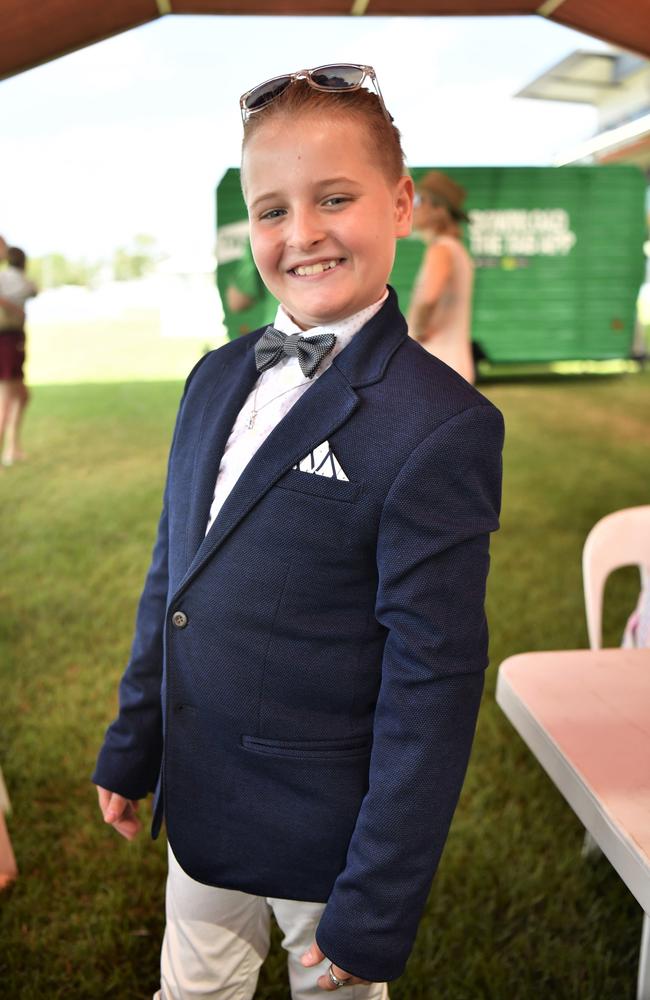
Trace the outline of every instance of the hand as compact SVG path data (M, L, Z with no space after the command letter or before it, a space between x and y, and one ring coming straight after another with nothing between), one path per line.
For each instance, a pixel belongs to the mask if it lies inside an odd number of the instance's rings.
M128 840L133 840L143 827L137 813L139 802L135 800L130 800L97 785L99 804L105 822L113 826L116 831Z
M301 957L300 962L306 967L310 967L321 963L326 957L314 941L308 950ZM347 985L361 984L370 985L369 981L352 976L347 972L334 964L332 964L332 972L337 978L345 980ZM327 972L318 978L318 986L322 989L328 991L334 991L338 989L332 982Z
M8 313L12 320L18 322L22 325L25 319L25 313L23 309L15 303L8 299L0 296L0 306Z

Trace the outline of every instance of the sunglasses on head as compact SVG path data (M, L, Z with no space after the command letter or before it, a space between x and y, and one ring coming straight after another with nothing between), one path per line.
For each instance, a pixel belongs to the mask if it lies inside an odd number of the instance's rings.
M330 64L272 78L244 93L240 99L240 108L244 124L252 115L264 109L276 99L292 84L299 79L303 79L315 90L326 92L347 92L359 90L368 79L380 101L384 113L389 121L394 121L386 109L373 66L344 63L342 64Z

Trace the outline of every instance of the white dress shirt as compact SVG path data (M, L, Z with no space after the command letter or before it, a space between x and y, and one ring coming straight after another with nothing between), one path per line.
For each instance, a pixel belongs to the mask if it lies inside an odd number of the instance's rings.
M304 331L298 327L280 304L273 326L285 334L300 333L306 338L325 333L334 333L337 339L332 351L324 358L314 376L309 380L303 375L297 357L286 357L260 375L237 417L224 450L218 473L206 531L208 531L227 497L255 453L274 428L303 394L330 365L335 357L349 344L353 337L380 309L388 295L387 289L378 301L344 320ZM254 410L255 414L252 427L248 426Z

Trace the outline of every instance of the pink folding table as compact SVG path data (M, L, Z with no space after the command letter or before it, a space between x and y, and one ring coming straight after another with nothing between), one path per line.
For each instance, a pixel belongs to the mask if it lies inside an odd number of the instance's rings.
M515 655L504 661L499 668L496 701L639 903L644 911L636 1000L650 1000L650 780L650 649L617 649L538 652Z

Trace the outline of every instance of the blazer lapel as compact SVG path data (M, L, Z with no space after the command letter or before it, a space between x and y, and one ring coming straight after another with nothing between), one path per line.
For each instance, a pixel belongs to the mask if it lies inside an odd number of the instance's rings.
M176 592L174 600L251 509L282 475L330 436L349 418L360 403L355 390L381 380L393 354L408 339L406 323L399 311L394 290L389 287L389 297L383 307L352 340L331 365L299 399L262 444L241 474L218 514L209 532L204 536L220 462L234 422L257 378L252 340L241 363L244 368L225 369L205 408L194 467L188 536L187 571Z
M225 367L207 402L203 413L198 445L195 456L189 506L186 564L191 562L204 538L219 468L226 445L236 418L251 391L258 376L255 363L254 351L250 347L236 365Z
M185 588L204 563L223 542L258 501L282 475L330 435L347 420L358 405L358 396L335 366L331 366L299 399L262 444L243 471L217 516L209 532L200 543L186 574L175 595ZM201 463L210 462L211 472L207 480L199 479L202 491L201 510L205 510L204 526L207 520L218 468L217 456L222 456L226 441L221 442L224 432L227 440L233 422L248 393L238 392L229 403L227 411L232 420L226 420L225 410L220 410L218 419L223 419L228 428L220 434L219 444L205 449L205 453L196 459ZM249 392L253 384L247 382Z

